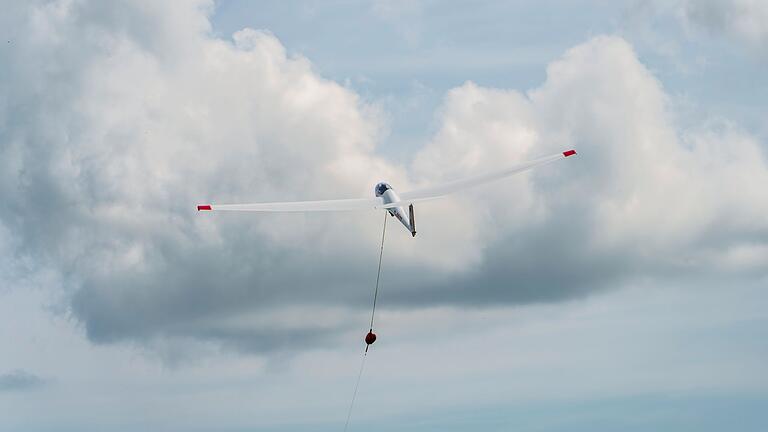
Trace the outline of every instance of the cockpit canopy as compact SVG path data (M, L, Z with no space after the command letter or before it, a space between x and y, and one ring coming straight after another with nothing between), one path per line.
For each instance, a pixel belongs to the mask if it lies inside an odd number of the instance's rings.
M391 189L391 186L387 183L383 182L379 182L375 187L375 195L378 197L384 194L387 190Z

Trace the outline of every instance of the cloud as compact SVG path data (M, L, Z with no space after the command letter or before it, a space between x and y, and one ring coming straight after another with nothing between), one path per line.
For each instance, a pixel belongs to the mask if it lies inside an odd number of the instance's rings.
M768 44L768 3L760 0L702 0L694 1L686 0L682 2L682 15L687 25L696 28L700 28L713 33L722 33L746 44L764 55L768 55L765 49Z
M433 179L454 177L499 167L505 161L531 158L575 146L581 155L554 169L545 168L523 178L489 188L466 204L476 210L469 229L478 230L484 252L477 269L456 281L454 291L440 287L440 295L469 302L527 301L563 298L617 283L617 279L674 273L711 272L712 268L730 260L725 251L765 240L767 200L758 185L768 180L764 156L757 141L731 124L713 124L682 132L675 127L668 98L658 80L642 65L629 44L619 37L598 37L572 49L548 67L545 84L524 94L517 91L483 88L470 82L449 92L438 121L443 125L429 145L418 155L412 171ZM438 288L426 296L437 296ZM444 167L456 167L449 174Z
M385 125L380 109L339 84L321 77L307 58L289 54L270 32L244 29L226 41L210 35L210 2L189 3L117 2L116 11L84 2L55 2L11 7L6 24L22 38L0 54L7 67L0 89L5 104L0 114L0 218L16 254L59 273L73 317L83 323L89 340L98 343L132 341L148 345L181 339L211 342L243 352L271 353L329 343L365 319L375 265L380 214L246 215L196 214L195 203L370 196L372 185L384 178L399 188L447 180L576 146L580 157L468 194L416 207L421 233L416 240L394 229L386 246L383 299L390 307L473 306L562 300L613 287L628 279L686 273L739 275L746 267L758 272L765 257L768 203L760 185L768 181L764 158L756 141L734 125L715 124L684 132L675 126L664 89L623 38L599 36L575 47L549 65L545 83L529 92L486 88L470 82L449 91L436 118L438 130L407 169L382 158L375 151Z
M378 179L400 177L399 170L373 154L380 121L375 107L366 105L350 90L316 75L307 59L287 56L281 43L268 32L245 30L236 34L231 42L209 38L204 21L209 3L156 7L148 3L121 3L115 6L127 12L102 16L86 3L56 2L16 10L18 32L28 33L27 42L15 44L2 61L12 66L2 92L13 109L4 112L2 156L2 222L18 240L18 254L32 256L39 265L57 268L72 293L72 311L84 322L90 339L97 341L150 337L176 326L184 334L191 319L199 322L271 306L288 298L330 302L363 274L359 270L338 274L338 261L353 267L372 262L375 251L349 251L376 238L367 221L348 216L306 218L302 216L213 218L195 214L196 203L277 199L299 199L367 196ZM168 33L165 7L179 7L178 15L196 18L170 23L184 27ZM351 292L352 301L364 294ZM203 334L219 334L211 327Z
M0 374L0 392L9 391L19 391L36 389L45 385L47 381L37 376L22 370L15 370L4 374Z

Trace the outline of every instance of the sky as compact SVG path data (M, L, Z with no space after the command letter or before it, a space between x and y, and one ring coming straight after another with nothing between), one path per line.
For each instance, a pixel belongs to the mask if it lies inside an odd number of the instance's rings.
M0 408L0 431L342 431L361 360L378 257L381 214L197 214L196 204L369 197L376 182L386 180L398 190L449 181L575 147L578 157L416 208L419 232L415 239L398 226L387 233L376 323L379 338L368 354L349 430L462 431L766 430L768 402L768 177L768 3L757 0L466 2L408 1L2 1L0 63Z

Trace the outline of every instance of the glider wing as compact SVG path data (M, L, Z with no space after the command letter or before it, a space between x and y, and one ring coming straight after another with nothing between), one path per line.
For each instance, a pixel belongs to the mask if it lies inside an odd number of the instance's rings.
M334 200L240 204L229 204L219 205L215 204L197 205L197 211L240 211L263 212L302 212L325 211L348 211L385 209L403 206L414 202L423 201L439 198L454 192L492 182L533 168L542 165L577 154L573 149L557 154L525 162L500 170L464 179L446 182L436 186L418 189L406 192L400 193L400 201L392 203L384 204L380 197Z
M576 154L575 150L569 150L564 152L549 156L544 157L521 163L496 171L463 179L446 182L432 187L423 188L401 193L400 194L401 201L397 203L388 204L382 207L387 208L394 206L401 206L407 203L429 200L442 197L457 191L477 186L505 178L521 172L526 171L535 167L563 159Z
M341 211L372 210L382 208L383 202L381 198L374 198L352 199L316 201L284 202L241 204L228 204L220 205L216 204L198 205L197 207L198 211L240 211L263 212L302 212L325 211Z

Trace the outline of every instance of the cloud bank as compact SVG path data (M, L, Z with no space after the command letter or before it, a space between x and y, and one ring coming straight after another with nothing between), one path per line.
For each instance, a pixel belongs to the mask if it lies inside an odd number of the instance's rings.
M35 389L46 384L45 380L35 375L23 370L15 370L4 374L0 374L0 392L7 391L19 391Z
M386 247L384 302L394 309L444 305L462 307L563 300L610 288L636 278L710 278L764 275L768 257L768 198L760 186L768 181L765 157L757 140L730 123L713 123L687 131L676 126L665 89L622 37L597 36L571 49L548 65L545 82L530 91L487 88L468 82L448 92L436 117L437 132L406 167L381 158L376 147L386 126L381 110L349 89L320 76L307 58L289 53L272 33L247 28L224 40L210 33L211 3L116 2L109 8L87 2L62 1L7 5L2 23L14 36L0 54L4 68L0 88L0 232L18 260L58 273L71 315L84 325L89 340L98 343L131 341L152 346L177 341L205 341L244 352L265 353L329 342L361 322L370 298L380 220L379 214L307 215L200 215L193 210L198 202L236 202L369 196L376 181L388 180L397 188L443 181L575 147L581 156L477 191L417 207L419 238L394 229Z
M691 1L687 0L682 2L682 16L688 26L701 28L712 33L722 33L759 51L767 59L768 53L766 49L768 45L768 4L760 0L709 0Z

